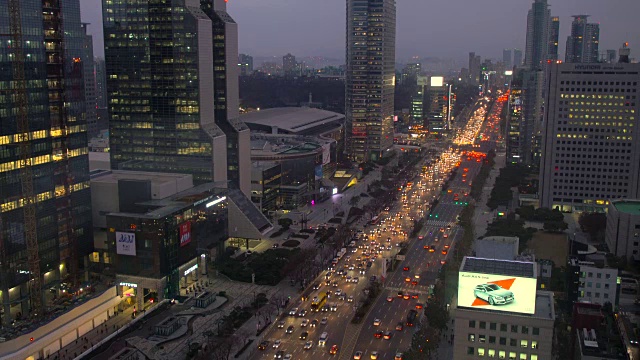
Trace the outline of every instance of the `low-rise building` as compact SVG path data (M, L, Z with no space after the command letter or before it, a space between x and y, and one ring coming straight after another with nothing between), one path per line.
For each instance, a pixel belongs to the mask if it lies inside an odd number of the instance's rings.
M630 260L640 260L640 200L634 200L625 199L610 201L608 208L605 240L611 252L618 257L624 257Z
M571 352L571 359L582 360L590 360L627 359L621 335L616 326L608 327L604 324L610 324L615 325L613 315L604 313L601 305L596 304L575 302L573 306L570 346ZM606 317L610 317L609 322Z
M507 260L513 260L518 256L519 244L519 237L491 236L475 240L474 247L475 256L481 258Z
M604 266L598 266L595 262L585 261L581 261L574 257L570 257L568 261L567 273L568 279L567 283L568 299L571 302L583 302L603 305L608 302L616 308L618 304L619 285L618 282L618 269Z
M532 262L511 261L465 257L460 267L457 302L453 310L455 321L454 337L455 341L453 358L457 360L466 359L521 359L534 360L551 359L555 316L553 292L536 291L537 265Z

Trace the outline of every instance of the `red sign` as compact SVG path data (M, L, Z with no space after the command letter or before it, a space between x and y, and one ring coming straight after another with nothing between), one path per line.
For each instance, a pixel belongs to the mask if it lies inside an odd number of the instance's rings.
M191 241L191 223L188 221L179 225L180 229L179 228L180 242L180 246L184 246L190 243Z

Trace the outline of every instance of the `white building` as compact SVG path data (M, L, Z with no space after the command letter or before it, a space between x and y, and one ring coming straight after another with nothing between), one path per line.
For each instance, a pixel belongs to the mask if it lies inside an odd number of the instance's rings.
M614 268L602 267L597 266L594 262L583 261L573 258L569 260L569 270L574 276L574 281L569 281L569 299L575 301L591 303L602 305L608 302L615 306L618 302L618 288L617 284L618 274L618 269Z
M608 207L606 233L605 239L610 251L615 255L619 257L624 257L630 260L634 259L639 261L640 241L640 200L626 200L611 201Z
M638 119L640 103L637 98L640 81L640 64L619 63L615 64L549 64L547 73L542 155L540 167L540 207L559 208L562 212L603 210L610 200L639 197L640 138L631 134L640 126Z

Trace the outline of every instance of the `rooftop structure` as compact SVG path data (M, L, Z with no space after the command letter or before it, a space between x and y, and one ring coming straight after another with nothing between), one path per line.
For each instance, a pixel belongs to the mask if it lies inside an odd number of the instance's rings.
M251 112L242 115L240 119L252 130L277 134L310 135L319 135L343 126L345 120L345 116L341 114L325 110L305 107L284 107L282 108L274 108Z
M522 277L535 278L537 277L537 271L535 263L529 262L511 261L492 259L469 257L465 257L461 265L460 270L462 272L471 272L487 274L501 275Z
M493 237L487 237L480 239L476 239L474 243L474 249L476 257L506 260L514 260L518 254L519 242L519 238L517 237L491 236Z

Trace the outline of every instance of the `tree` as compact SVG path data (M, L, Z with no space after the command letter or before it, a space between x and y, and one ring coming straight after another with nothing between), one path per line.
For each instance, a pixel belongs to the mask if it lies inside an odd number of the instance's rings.
M606 228L606 215L603 213L582 213L579 218L579 224L582 231L589 234L592 240L598 241L603 240Z
M554 221L550 220L544 222L543 227L544 230L550 232L561 232L567 229L568 227L567 223L563 221Z
M352 197L351 197L348 203L351 206L357 206L361 199L360 196L354 196Z

